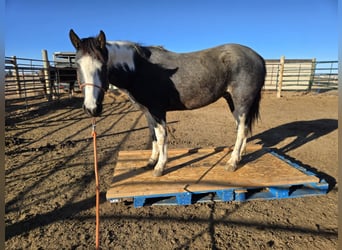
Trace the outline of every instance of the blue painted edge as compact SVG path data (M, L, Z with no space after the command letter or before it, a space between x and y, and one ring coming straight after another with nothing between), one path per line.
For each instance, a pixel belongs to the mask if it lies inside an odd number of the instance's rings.
M128 198L133 198L133 203L136 208L145 206L146 205L190 205L195 203L199 203L215 201L227 202L231 201L242 202L253 200L266 200L279 199L296 198L301 197L323 195L327 193L328 188L328 184L320 183L307 183L307 184L279 186L256 188L242 188L222 190L215 190L190 193L191 192L175 193L157 195L159 194L154 195L127 197ZM203 197L194 202L193 197L197 195L203 195ZM209 198L204 195L215 194L214 198ZM119 201L116 199L109 199L109 201L115 202ZM151 203L148 202L154 199L159 199Z
M309 176L314 176L319 177L316 174L309 170L298 164L293 162L287 158L286 157L286 156L279 154L272 149L268 148L263 148L267 151L274 156L285 162L291 166L295 168L305 174ZM322 180L326 181L323 179L322 179Z

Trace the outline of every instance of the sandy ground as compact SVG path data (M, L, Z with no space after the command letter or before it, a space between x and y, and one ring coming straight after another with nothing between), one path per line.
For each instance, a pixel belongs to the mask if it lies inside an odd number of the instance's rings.
M337 155L337 108L338 98L335 92L305 94L301 93L286 93L278 100L275 93L264 92L261 106L261 120L256 124L250 142L276 148L317 173L330 183L331 189L327 195L289 199L240 202L218 202L180 206L154 206L135 208L132 203L126 202L111 204L105 200L105 193L110 184L118 150L148 149L151 144L146 121L142 113L128 102L110 95L106 96L103 116L97 120L98 147L101 188L101 249L337 249L337 174L338 170ZM80 96L72 99L65 98L51 105L35 105L28 109L13 109L6 114L6 170L5 196L6 206L6 249L95 249L95 191L90 120L81 110L82 100ZM208 107L192 111L168 113L168 120L170 148L209 147L235 144L235 128L233 119L224 101L220 100Z

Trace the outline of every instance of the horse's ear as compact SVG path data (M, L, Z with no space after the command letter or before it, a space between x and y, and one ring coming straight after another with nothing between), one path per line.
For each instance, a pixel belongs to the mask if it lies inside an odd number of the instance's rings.
M73 30L74 29L70 29L69 35L71 42L76 49L77 51L80 48L81 40L76 34Z
M101 50L102 49L104 49L106 45L106 40L105 33L101 30L97 38L98 41L100 45Z

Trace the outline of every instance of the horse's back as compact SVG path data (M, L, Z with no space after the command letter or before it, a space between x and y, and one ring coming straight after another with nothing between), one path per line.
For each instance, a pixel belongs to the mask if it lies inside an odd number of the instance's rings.
M234 86L234 88L242 88L246 89L251 87L251 91L262 88L265 72L264 59L251 49L245 46L236 44L225 44L216 47L188 53L177 53L158 47L148 47L151 53L150 62L158 64L168 69L174 69L174 73L171 77L172 82L179 95L179 98L186 109L195 109L209 104L215 101L224 95L228 89ZM252 79L249 81L243 81L246 79Z
M179 81L193 77L194 80L201 78L206 80L206 76L210 76L215 75L216 79L221 80L221 77L225 78L228 75L237 77L235 76L246 74L256 77L264 78L266 72L264 59L257 53L249 47L238 44L225 44L215 47L197 51L185 53L177 53L158 47L150 47L151 52L151 56L150 58L151 62L159 64L170 69L178 69L175 75L176 85L178 80Z
M214 47L196 51L183 53L177 53L163 48L159 46L154 46L148 47L151 52L150 60L155 63L163 63L178 61L183 61L192 60L198 58L215 59L219 58L228 57L227 59L232 61L241 60L254 60L263 63L263 59L260 55L250 48L246 46L238 44L229 43Z

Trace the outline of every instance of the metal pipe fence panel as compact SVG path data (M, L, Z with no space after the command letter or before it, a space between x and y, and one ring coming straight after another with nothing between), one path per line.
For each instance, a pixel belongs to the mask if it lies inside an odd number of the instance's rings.
M285 60L284 65L281 86L282 90L305 91L309 91L313 90L318 91L338 88L338 61L317 61L314 59L294 59L292 60ZM266 67L267 73L265 81L265 89L270 90L278 90L280 77L281 62L276 60L266 60Z
M42 60L11 57L5 57L5 80L4 84L5 93L6 109L11 106L15 106L16 103L24 102L25 107L38 100L41 102L48 102L52 100L57 99L63 94L68 92L70 93L77 81L76 69L73 67L55 67L54 62L50 62Z
M5 57L5 98L8 99L37 98L41 98L46 97L46 80L50 81L53 92L52 94L56 95L60 94L60 89L62 88L69 89L69 84L77 82L76 69L73 67L55 67L53 62L49 62L48 77L44 74L44 60L29 59L12 57Z
M316 90L323 89L337 89L338 87L338 61L317 61L315 67L315 74L313 80L312 88L310 89L318 89Z
M43 61L40 60L11 57L5 57L5 72L6 70L5 79L5 99L17 99L44 98L44 87L40 80L39 73L43 68Z
M72 55L68 55L68 64L61 64L58 60L53 62L48 62L49 67L46 69L46 61L33 59L10 57L5 57L5 98L6 102L10 101L12 102L25 100L26 104L30 99L42 99L43 102L51 99L46 95L50 94L57 98L66 91L70 92L73 87L78 87L76 71ZM266 60L266 66L267 74L265 80L265 89L277 91L282 90L307 91L322 91L338 88L338 61L317 61L314 59L296 59L276 60Z

